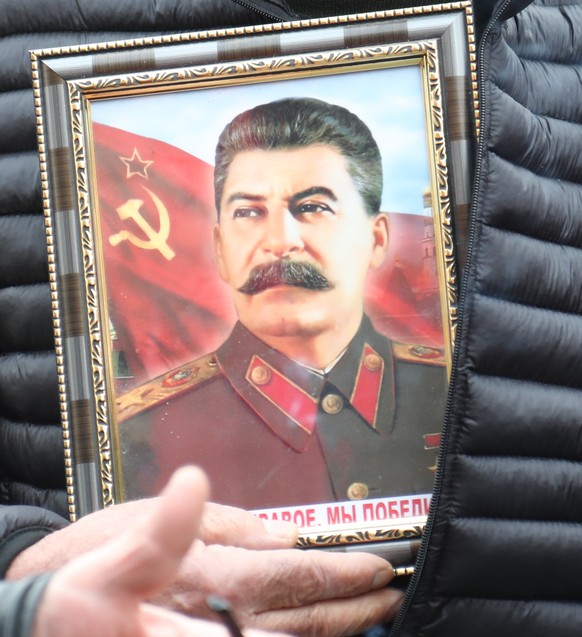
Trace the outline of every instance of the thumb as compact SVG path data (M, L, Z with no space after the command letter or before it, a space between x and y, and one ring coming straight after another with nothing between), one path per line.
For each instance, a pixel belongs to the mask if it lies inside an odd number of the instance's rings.
M207 478L201 470L195 467L183 467L175 472L165 489L146 515L137 520L135 524L117 538L71 563L64 568L86 574L94 581L101 581L104 589L112 596L118 595L135 598L139 601L164 589L174 578L182 560L196 538L204 506L209 490Z

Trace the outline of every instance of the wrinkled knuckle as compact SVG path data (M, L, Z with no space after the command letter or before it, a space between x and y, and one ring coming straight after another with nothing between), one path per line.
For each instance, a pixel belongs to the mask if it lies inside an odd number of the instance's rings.
M330 586L330 578L328 572L319 564L312 564L309 569L302 570L298 575L297 581L301 581L301 585L296 587L294 601L296 606L300 606L324 599Z

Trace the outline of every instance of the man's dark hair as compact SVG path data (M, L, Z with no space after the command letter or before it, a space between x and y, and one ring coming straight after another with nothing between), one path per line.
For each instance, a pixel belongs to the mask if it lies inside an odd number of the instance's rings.
M330 145L346 158L349 173L364 203L367 213L373 217L379 212L382 192L383 177L380 151L368 127L355 115L345 108L312 98L287 98L257 106L238 115L227 125L221 134L216 148L214 182L216 207L219 215L224 185L231 162L239 152L257 150L280 150L301 148L316 145Z

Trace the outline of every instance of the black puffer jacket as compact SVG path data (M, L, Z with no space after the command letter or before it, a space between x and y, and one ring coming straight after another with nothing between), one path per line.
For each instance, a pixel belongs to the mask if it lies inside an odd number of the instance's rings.
M482 134L477 164L468 269L464 285L461 329L445 427L446 434L427 540L405 609L392 633L405 637L505 635L578 635L582 624L582 595L578 586L578 551L582 549L582 516L580 510L582 443L582 365L578 351L582 343L582 252L582 4L566 0L477 2ZM388 2L292 2L293 11L282 0L245 2L263 11L251 11L227 0L190 3L178 1L144 3L139 0L50 2L50 8L40 0L4 0L0 49L0 285L0 475L3 502L42 506L64 515L66 511L50 309L27 49L55 44L112 39L138 32L181 31L294 17L387 7ZM7 540L0 544L0 560L65 521L41 509L6 506L0 513Z
M483 135L477 160L471 257L464 295L463 321L446 425L447 434L427 552L411 591L411 604L399 635L421 637L436 635L559 637L579 635L582 624L582 590L579 585L582 550L582 510L579 505L582 489L582 294L582 7L581 3L535 2L513 18L511 1L486 30L479 54Z

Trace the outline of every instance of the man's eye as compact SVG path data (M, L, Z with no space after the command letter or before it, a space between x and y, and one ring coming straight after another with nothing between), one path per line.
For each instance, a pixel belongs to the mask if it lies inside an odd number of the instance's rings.
M233 214L233 218L246 218L257 217L262 216L263 212L261 209L253 207L239 207L235 209Z
M334 211L327 205L319 202L305 202L296 205L292 213L296 215L307 214L318 214L328 216L335 215Z

